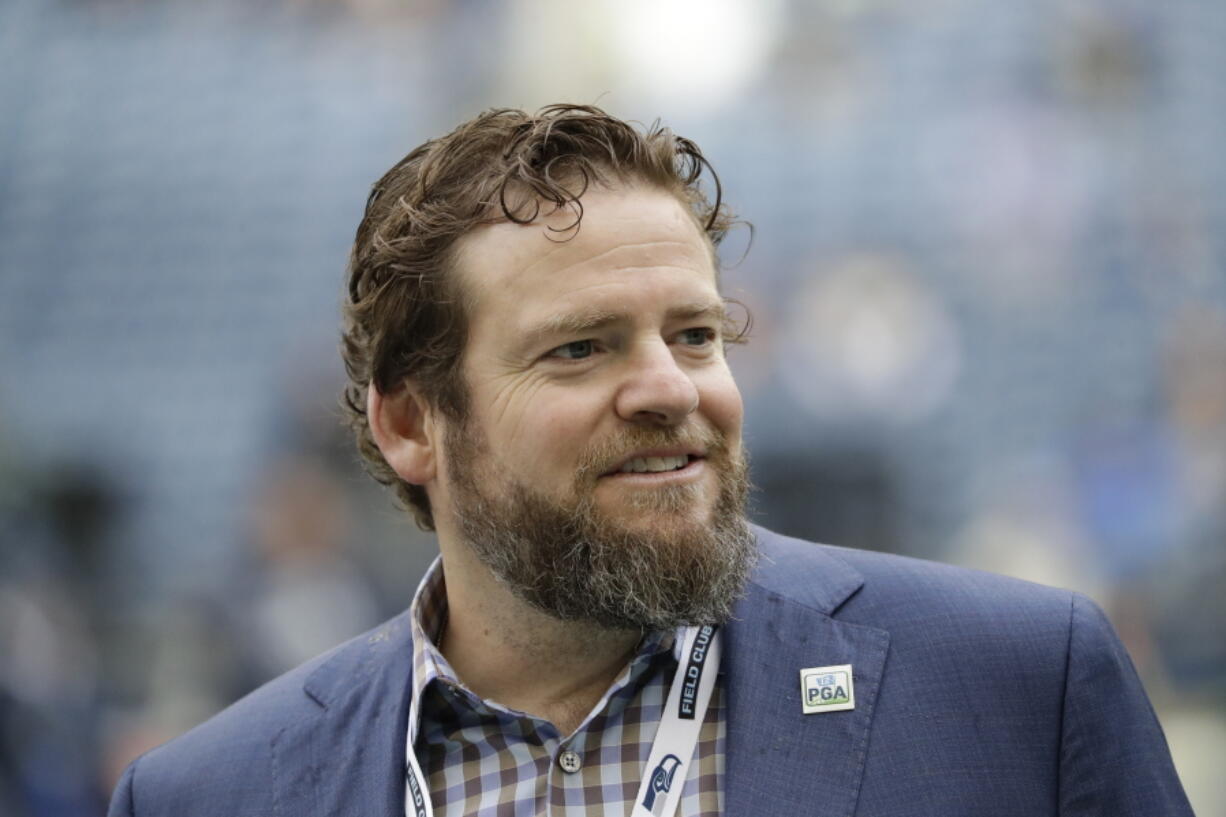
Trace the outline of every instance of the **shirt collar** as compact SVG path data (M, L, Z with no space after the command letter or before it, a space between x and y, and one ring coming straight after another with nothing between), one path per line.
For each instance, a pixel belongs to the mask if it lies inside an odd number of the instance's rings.
M436 645L446 619L447 607L444 577L441 556L435 559L424 575L415 594L410 610L413 651L413 670L410 711L419 713L422 695L431 682L440 677L454 681L455 675ZM415 741L419 724L415 721L409 724L411 741Z
M410 711L420 713L422 697L430 684L437 680L445 684L459 686L456 674L438 648L437 643L447 620L448 608L444 573L441 556L435 559L420 582L411 605L410 614L413 649L412 706ZM651 658L664 651L671 651L675 661L680 661L684 627L673 631L657 631L646 634L631 664L646 664ZM410 741L416 742L420 721L420 716L409 724Z

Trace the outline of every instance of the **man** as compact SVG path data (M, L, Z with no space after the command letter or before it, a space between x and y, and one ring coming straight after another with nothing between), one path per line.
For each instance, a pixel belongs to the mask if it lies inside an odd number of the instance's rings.
M1130 663L1101 611L1081 596L998 577L877 554L820 547L747 526L741 399L724 359L724 345L738 339L719 293L714 251L730 222L717 194L710 203L698 184L707 163L695 145L656 127L644 133L593 108L556 106L536 114L489 112L411 153L375 186L358 230L350 270L344 353L351 382L346 399L361 450L377 478L392 486L424 527L436 529L441 554L404 615L265 686L199 728L132 763L117 789L110 814L153 815L539 815L1167 815L1190 814L1158 726Z

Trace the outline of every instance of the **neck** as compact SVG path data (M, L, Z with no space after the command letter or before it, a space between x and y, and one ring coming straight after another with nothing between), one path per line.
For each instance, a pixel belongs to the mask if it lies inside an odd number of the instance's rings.
M551 721L563 736L573 733L629 661L643 634L637 630L610 630L586 622L560 621L519 599L492 576L467 548L443 550L449 614L439 647L461 681L478 696Z

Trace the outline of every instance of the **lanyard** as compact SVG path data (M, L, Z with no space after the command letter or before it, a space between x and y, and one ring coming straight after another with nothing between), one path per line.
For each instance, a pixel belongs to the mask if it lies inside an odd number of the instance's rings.
M683 649L634 804L631 817L673 817L679 805L680 797L714 687L720 660L720 638L716 626L684 627ZM433 817L433 810L414 748L412 736L417 728L417 701L413 700L409 714L411 727L408 732L405 817Z

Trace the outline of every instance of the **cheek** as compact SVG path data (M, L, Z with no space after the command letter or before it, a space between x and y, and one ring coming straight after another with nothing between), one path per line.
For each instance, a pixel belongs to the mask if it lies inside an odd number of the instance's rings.
M591 395L581 395L570 390L542 389L535 395L531 403L520 410L503 415L500 424L504 433L499 435L505 442L506 450L502 453L515 456L520 473L540 473L560 465L570 468L577 456L581 455L599 434L602 413L599 399Z
M707 382L700 386L700 410L704 416L729 438L729 444L734 446L739 443L743 414L743 405L741 395L729 372L719 376L714 376Z

